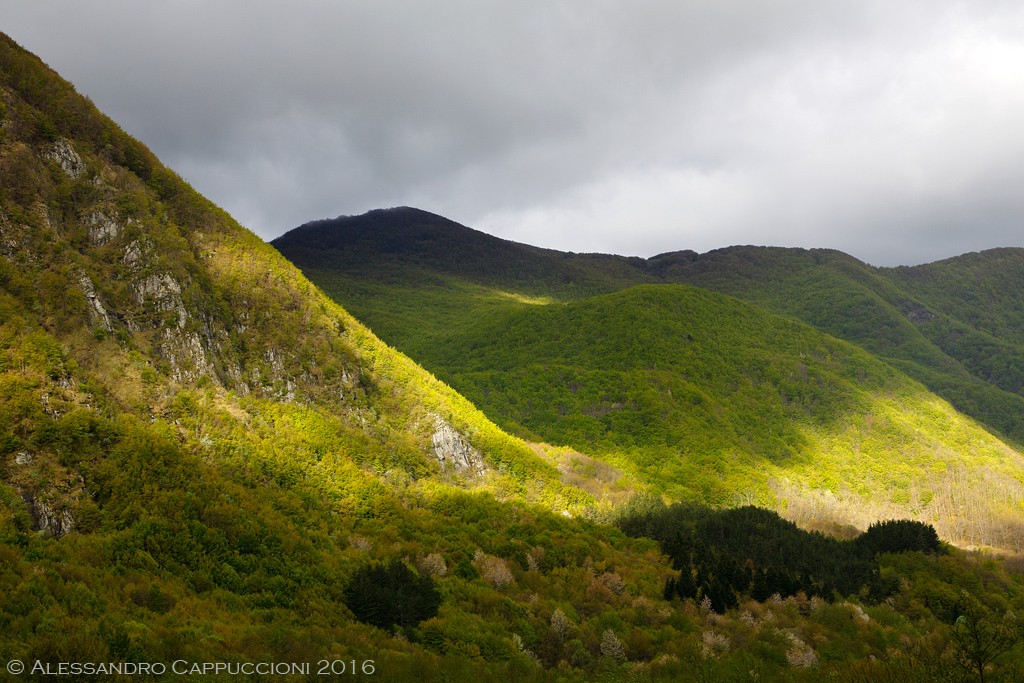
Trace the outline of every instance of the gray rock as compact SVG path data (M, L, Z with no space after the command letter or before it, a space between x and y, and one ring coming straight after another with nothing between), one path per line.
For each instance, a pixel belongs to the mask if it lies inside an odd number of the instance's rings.
M135 240L125 247L124 256L122 260L125 266L133 270L137 269L144 265L144 255L148 250L140 240Z
M169 312L173 311L177 313L177 325L178 329L184 329L188 320L188 314L181 297L182 287L168 274L153 274L135 281L130 287L134 300L141 305L150 300L154 300L156 309L162 312Z
M437 416L435 420L435 431L432 437L433 453L442 466L454 468L458 472L463 474L478 475L484 474L487 469L481 453L471 445L463 436L441 417Z
M79 273L79 285L85 295L89 308L90 323L95 327L99 327L109 332L113 329L109 316L106 310L98 296L91 280L85 273Z
M216 374L199 335L193 332L185 332L178 329L166 328L160 346L160 351L171 367L171 375L174 380L180 382L192 382L205 375L215 380Z
M121 231L121 227L115 217L111 217L106 213L102 211L94 211L83 218L88 228L88 232L90 243L94 246L101 246L110 242L118 237Z
M75 151L68 140L62 138L56 141L45 153L46 157L58 163L65 173L73 178L77 178L86 170L86 166L80 157Z
M59 510L36 498L32 505L33 518L37 529L58 538L70 532L74 527L74 518L70 510Z
M936 315L931 312L921 304L910 301L901 301L899 304L900 309L906 316L909 321L914 322L926 322L935 319Z
M33 454L26 451L22 451L15 454L15 463L18 465L25 465L30 464L33 458Z

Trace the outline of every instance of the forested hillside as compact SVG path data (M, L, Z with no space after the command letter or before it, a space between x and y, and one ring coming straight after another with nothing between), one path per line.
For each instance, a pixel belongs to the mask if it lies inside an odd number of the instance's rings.
M35 57L0 35L0 659L6 680L49 680L60 663L79 665L75 680L280 680L283 676L240 668L259 663L298 667L297 680L322 672L390 681L789 680L932 680L981 672L989 679L1013 680L1021 671L1022 576L1015 562L943 546L929 524L907 522L843 542L797 529L767 510L668 506L641 481L647 464L620 459L622 468L576 449L528 443L496 426L467 399L378 338L277 253L186 184ZM731 407L722 396L707 395L723 409L761 400L776 374L795 369L793 405L761 420L781 448L796 435L778 419L812 406L845 374L867 371L884 401L918 400L921 391L865 355L837 358L846 345L728 298L675 286L664 301L659 290L626 291L549 311L580 330L635 295L689 312L673 324L702 344L747 345L745 328L768 326L774 337ZM626 276L619 259L580 257L595 268L557 286L589 295ZM998 473L1015 455L965 425L951 426L954 438L978 438L978 462ZM510 289L483 298L496 313L531 311L544 295ZM789 559L721 540L751 536L785 539ZM571 364L606 352L588 337L552 357ZM678 353L677 340L650 349L639 372ZM838 548L850 571L841 583L821 556ZM806 379L783 349L789 344L808 352ZM940 470L948 455L935 453L905 452ZM608 340L611 361L635 355L635 348ZM113 668L139 662L162 667L142 675ZM689 378L665 384L693 403ZM716 333L715 311L728 311L735 321ZM206 661L234 668L219 674L192 668ZM625 429L620 437L649 442L652 432ZM840 409L872 398L850 391ZM525 317L519 330L526 341L538 332ZM685 550L718 547L702 562ZM833 416L813 411L808 419L827 427ZM459 296L476 297L482 285L467 285ZM511 346L508 363L520 363L522 350ZM751 449L742 457L783 458Z
M517 304L565 302L645 283L686 283L737 297L773 312L799 319L824 332L856 344L921 382L963 412L1014 443L1024 442L1024 401L1020 389L1021 327L1006 322L1020 317L1018 291L1023 250L1002 249L917 267L874 268L838 251L737 246L700 254L690 251L672 252L645 259L609 255L560 253L500 240L420 210L401 208L311 223L275 239L273 244L312 279L389 341L429 366L431 349L443 343L448 332L482 316L505 313ZM400 252L388 246L398 236L405 245Z
M1024 398L979 378L928 339L928 325L964 312L935 313L889 280L894 276L834 251L737 247L700 255L684 251L647 259L553 253L498 240L421 211L398 209L308 225L273 242L337 300L359 312L391 340L476 403L504 427L527 438L571 447L596 455L672 498L721 504L740 501L771 505L791 518L819 528L865 527L878 518L909 517L936 524L945 537L964 545L992 545L1016 550L1021 546L1019 504L1023 497L1021 455L1002 434L1014 434ZM972 406L993 435L943 400L947 394L955 407ZM544 274L516 264L539 254ZM473 250L473 268L450 254ZM399 254L390 247L395 235L409 236ZM637 284L690 280L702 289L668 284ZM582 281L606 294L585 294L576 285ZM752 306L707 290L720 291L756 304Z

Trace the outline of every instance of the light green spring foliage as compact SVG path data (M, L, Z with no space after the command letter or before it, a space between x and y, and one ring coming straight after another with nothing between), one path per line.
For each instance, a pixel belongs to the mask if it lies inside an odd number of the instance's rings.
M831 610L798 603L746 606L766 618L758 623L739 613L717 617L661 595L672 569L650 541L626 538L614 528L563 515L593 510L594 496L620 481L615 469L561 449L546 450L582 484L589 470L600 482L591 492L561 484L559 471L534 449L497 428L461 396L388 346L321 293L280 256L196 193L32 56L0 36L0 659L30 661L262 661L373 660L380 680L678 680L698 671L714 678L755 669L761 679L808 679L870 655L889 667L892 646L925 635L950 662L948 628L921 605L928 595L906 591L907 612L870 608L871 621L850 625ZM397 559L434 579L444 599L437 616L399 635L357 623L343 604L344 587L359 566ZM439 468L430 451L437 418L450 424L483 454L489 473L471 479ZM962 574L999 582L997 599L982 591L988 611L1021 607L1017 578L999 566L980 574L961 556L948 561ZM823 653L820 668L804 671L788 661L795 642L780 629L790 630ZM494 296L517 307L534 306L540 293L506 289ZM962 576L928 576L936 591L949 591ZM928 573L928 557L894 571ZM613 658L602 652L603 641L622 645Z
M1020 457L1013 444L989 433L1016 435L1024 409L1024 398L1012 391L1018 321L1012 292L996 295L996 276L959 288L976 271L1013 273L1017 251L974 257L961 273L957 261L910 269L878 270L835 251L734 247L704 254L665 254L648 260L563 254L500 241L424 212L396 209L308 225L274 241L328 292L514 432L529 439L567 445L604 459L672 498L724 503L754 501L775 506L803 524L834 530L893 516L908 516L937 524L944 536L962 544L1022 549L1018 525L1024 491ZM988 313L971 316L969 301L989 300ZM542 273L517 264L532 255L546 266ZM1000 343L977 343L971 360L966 349L983 334L990 342L1001 329ZM706 291L674 285L637 283L690 281ZM715 290L750 301L755 307L710 292ZM456 255L472 252L472 264ZM964 414L981 419L988 432Z
M673 498L728 504L738 492L762 504L773 502L770 482L788 480L811 490L844 492L861 499L861 513L837 521L862 526L878 515L917 516L940 526L947 536L966 543L993 543L994 536L951 534L957 515L938 489L958 485L962 496L985 499L980 472L1003 475L1010 499L993 502L992 515L1013 515L1021 493L1019 454L912 380L854 346L823 335L801 323L768 314L732 298L686 286L646 285L574 303L522 311L499 322L481 323L452 338L434 354L432 363L446 368L451 381L491 414L503 416L509 425L608 459ZM965 472L967 481L950 481Z

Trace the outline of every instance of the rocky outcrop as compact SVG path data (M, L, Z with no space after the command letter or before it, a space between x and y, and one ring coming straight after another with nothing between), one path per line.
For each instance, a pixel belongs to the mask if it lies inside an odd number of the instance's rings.
M148 245L145 245L142 240L134 240L125 247L124 254L122 261L125 266L133 271L137 270L143 266L145 262L145 257L149 250Z
M54 161L63 169L65 173L73 178L77 178L85 172L86 167L80 156L77 154L69 141L63 138L58 140L45 152L45 156Z
M5 213L0 208L0 255L8 256L12 256L18 251L20 244L14 234L13 226Z
M113 328L108 314L97 294L92 281L85 273L79 273L79 286L82 290L87 302L90 324L94 327L100 328L110 332Z
M167 328L162 337L159 347L160 352L171 367L171 377L177 382L194 382L205 375L212 379L216 379L216 373L209 359L205 348L199 335L193 332L187 332L174 328Z
M116 217L116 213L113 217L101 210L95 210L83 217L83 222L87 227L89 240L92 246L97 247L102 246L116 239L121 234L121 226Z
M75 528L75 518L72 510L81 493L81 479L77 477L70 477L59 484L40 491L33 486L24 488L20 487L20 496L26 505L31 516L33 529L60 538ZM31 459L23 464L28 465Z
M175 312L177 316L177 325L178 329L184 329L188 319L188 314L181 296L182 289L176 280L167 273L153 274L137 280L131 284L130 288L133 299L140 305L152 302L156 310L164 313Z
M74 527L75 521L72 512L67 509L58 509L41 500L35 499L31 506L35 528L40 531L48 533L57 538L61 537L71 531Z
M435 431L432 437L432 448L433 454L444 468L453 468L457 473L477 476L484 474L487 470L482 454L471 445L465 438L446 421L438 415L435 419Z

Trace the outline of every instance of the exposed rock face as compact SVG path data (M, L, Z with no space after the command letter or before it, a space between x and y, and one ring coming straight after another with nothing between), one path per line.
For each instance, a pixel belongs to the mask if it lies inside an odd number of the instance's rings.
M125 247L123 262L125 266L133 270L140 268L144 263L144 256L147 250L141 240L135 240Z
M153 274L135 281L131 286L131 293L136 302L141 305L151 300L155 303L155 308L162 312L177 312L177 327L183 330L188 319L188 315L181 297L181 287L169 274Z
M32 515L37 529L58 538L66 534L74 528L74 518L70 510L58 510L44 502L37 499L32 503Z
M45 154L46 157L57 162L68 175L74 178L78 178L86 169L85 164L73 148L68 140L62 138L56 141Z
M118 237L121 231L121 227L115 217L112 217L103 211L96 210L90 213L82 219L88 227L88 232L90 243L94 246L101 246L110 242Z
M75 527L75 519L70 510L55 510L45 503L36 500L36 504L32 507L32 513L40 530L49 533L58 539L66 533Z
M14 237L12 226L8 218L4 212L0 209L0 255L9 256L13 256L19 249L19 241Z
M109 332L113 329L108 313L99 298L96 292L93 284L90 278L83 273L79 273L79 285L88 301L90 322L93 326L101 328Z
M447 422L439 417L435 417L435 431L432 437L433 454L443 466L454 468L458 473L474 475L482 475L487 469L481 453L470 445L466 439Z
M27 504L31 514L34 529L50 534L58 538L66 534L74 528L75 521L72 512L64 506L59 507L44 500L39 496L30 492L22 492L21 496L23 501Z
M171 367L171 375L174 380L181 382L188 382L195 381L205 375L211 378L216 376L214 369L207 356L206 350L199 335L193 332L186 332L173 328L166 329L160 344L160 351Z

